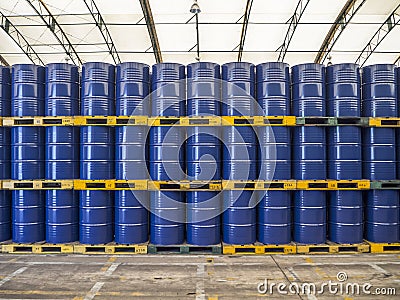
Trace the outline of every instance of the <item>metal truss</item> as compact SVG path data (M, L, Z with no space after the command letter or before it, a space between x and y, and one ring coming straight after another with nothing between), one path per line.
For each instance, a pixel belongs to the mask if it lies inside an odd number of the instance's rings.
M283 44L276 50L280 50L278 61L283 61L287 52L290 43L292 39L298 24L310 0L299 0L294 13L292 16L288 21L289 22L290 20L290 24L286 34L285 37Z
M393 11L386 20L382 23L380 27L376 32L361 52L356 60L356 63L363 66L371 55L372 55L379 45L386 37L392 30L394 28L400 23L400 3Z
M94 20L103 37L104 40L109 50L109 52L112 57L115 64L121 63L121 61L115 45L112 39L111 35L103 18L94 0L82 0L84 1Z
M44 65L44 63L39 56L26 39L20 32L10 21L4 14L0 12L1 16L1 22L0 26L7 34L20 48L29 59L35 64ZM5 65L9 65L8 64L5 60ZM4 60L3 63L4 65Z
M332 51L333 47L339 38L342 33L354 16L366 1L367 0L348 0L340 12L325 38L314 61L316 63L324 63L326 59Z
M140 2L148 30L153 50L157 64L162 62L162 56L156 31L153 16L152 14L150 5L148 0L140 0Z
M36 13L42 20L48 28L53 34L59 43L64 49L66 53L74 64L78 65L82 65L82 61L79 57L74 47L71 43L69 39L55 18L42 0L26 0ZM46 13L47 17L44 16Z
M253 0L247 0L247 2L245 12L243 16L242 15L243 21L243 23L241 35L240 42L238 46L239 50L238 55L238 62L240 62L242 58L243 50L246 36L249 19L250 14L253 2Z

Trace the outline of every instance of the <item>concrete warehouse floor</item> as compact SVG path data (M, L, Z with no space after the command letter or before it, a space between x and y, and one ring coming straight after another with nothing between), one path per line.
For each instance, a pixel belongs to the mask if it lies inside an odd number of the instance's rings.
M279 298L304 299L395 299L400 294L400 255L318 255L308 256L304 255L246 256L182 255L151 255L119 256L95 255L91 256L79 255L23 255L1 254L0 259L0 299L165 299L230 299L274 299ZM347 283L369 283L373 287L368 291L374 291L376 287L396 288L397 296L374 296L365 294L361 296L331 295L326 292L321 295L281 295L275 290L273 295L263 295L258 293L256 286L267 278L269 282L282 283L310 282L319 283L331 281L338 282L336 277L338 272L344 272L348 275Z

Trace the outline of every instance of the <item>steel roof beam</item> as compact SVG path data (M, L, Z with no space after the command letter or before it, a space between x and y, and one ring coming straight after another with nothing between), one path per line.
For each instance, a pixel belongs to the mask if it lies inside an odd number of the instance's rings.
M44 65L44 63L39 56L26 39L20 32L10 21L2 12L0 12L1 16L1 22L0 26L7 34L19 47L23 52L32 62L32 63L37 64Z
M239 47L238 58L238 62L240 62L242 58L242 55L245 41L247 30L249 19L250 14L253 2L253 0L247 0L247 2L245 12L243 16L243 23L240 41Z
M287 52L290 43L292 39L298 24L310 0L299 0L294 13L288 22L290 21L289 27L285 36L285 37L283 44L276 51L280 50L278 61L283 61Z
M112 39L111 35L103 18L94 0L82 0L84 1L98 28L109 50L109 52L112 57L115 64L117 64L121 63L121 61L115 45Z
M344 6L335 20L324 40L314 61L316 63L324 63L324 62L331 52L335 44L344 30L347 26L354 16L366 1L367 0L348 0Z
M64 48L65 52L70 58L73 63L77 65L81 65L82 61L79 57L74 47L71 43L68 37L59 24L55 18L42 0L26 0L32 8L36 13L42 20L53 34L61 46ZM48 18L43 17L45 12L47 14Z
M140 2L148 30L153 50L155 57L157 63L161 63L163 61L158 39L155 27L153 16L152 14L150 5L148 0L140 0Z
M369 58L374 52L380 44L392 30L394 28L400 23L400 3L382 24L361 52L356 60L356 63L363 66Z

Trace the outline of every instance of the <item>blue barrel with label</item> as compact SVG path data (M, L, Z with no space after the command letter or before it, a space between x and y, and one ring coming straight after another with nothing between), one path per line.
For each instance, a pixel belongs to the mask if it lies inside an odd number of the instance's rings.
M185 167L184 152L185 131L183 127L172 127L173 123L166 123L171 125L171 126L155 126L150 129L149 140L149 168L150 178L157 181L164 180L183 180L186 176L184 172ZM155 192L150 192L150 242L154 244L163 245L182 244L185 239L185 192L172 192L157 191ZM184 116L186 111L185 101L186 97L185 88L185 68L183 65L174 63L161 63L152 66L152 91L151 113L152 117L163 116L175 117Z
M259 141L258 161L258 171L260 180L280 180L291 179L291 131L289 127L270 126L262 126L257 128L257 132ZM258 205L258 211L257 240L265 244L288 244L291 240L291 191L260 191L260 201ZM261 115L266 116L285 116L290 115L290 85L289 68L288 64L279 62L269 62L257 65L256 69L257 91L257 101L261 109Z
M13 127L11 130L11 179L18 180L22 180L43 179L45 174L44 169L44 159L45 153L44 145L45 135L44 128L38 127ZM21 243L31 243L45 240L45 205L44 193L41 191L12 190L12 238L14 242ZM45 71L43 67L29 64L21 64L12 66L11 112L11 116L44 116L44 101L45 87L44 83Z
M80 134L80 178L86 180L102 180L115 178L114 153L114 130L112 127L100 126L82 126ZM111 242L114 238L114 218L113 214L114 198L114 192L108 191L96 191L86 190L80 192L80 218L79 222L80 226L79 239L82 244L98 244ZM104 116L115 115L115 70L114 66L106 63L93 62L83 64L82 68L81 91L81 114L85 116Z
M60 180L64 179L69 180L79 178L79 128L67 126L46 127L46 152L45 175L46 179ZM46 71L45 116L74 116L79 114L79 76L78 67L73 65L62 63L55 63L46 65ZM48 190L46 193L46 241L49 243L65 243L77 241L79 238L79 195L77 191L67 190Z
M257 141L254 129L250 126L228 126L223 128L222 138L223 146L223 163L222 178L225 180L254 180L257 176ZM254 98L255 94L255 65L245 62L233 62L222 65L222 105L221 114L224 116L252 116L257 114L257 104ZM222 219L223 235L223 242L229 244L250 244L256 241L256 202L257 195L251 191L223 191L223 209L224 211Z
M0 190L0 241L4 241L11 238L11 191ZM10 68L1 66L0 69L0 116L5 117L10 116L11 100L11 77ZM10 155L10 128L0 127L0 179L10 179L11 174Z
M188 137L186 151L186 159L188 178L191 180L220 180L221 176L221 154L220 129L217 127L199 126L201 127L187 127L187 134ZM198 191L200 192L187 192L187 237L186 239L189 244L200 245L211 245L219 243L221 239L220 232L221 228L220 223L221 204L220 200L220 196L218 192ZM220 86L220 67L218 64L205 62L191 63L187 67L187 116L219 116L221 103Z
M294 128L293 133L293 147L292 166L293 178L299 180L307 180L318 179L325 180L327 176L326 167L326 153L325 128L315 126L311 127L303 126ZM292 113L298 117L321 117L326 116L325 71L325 67L319 64L309 63L298 65L292 67ZM299 243L310 244L324 243L326 240L326 193L323 191L296 191L294 199L294 240Z
M127 62L117 65L116 70L116 115L121 116L148 116L149 112L149 97L150 83L149 66L145 64L133 62ZM148 221L149 193L146 191L138 191L123 190L115 192L115 242L122 244L130 244L143 243L148 240ZM146 126L119 126L115 128L116 133L115 154L115 171L116 179L125 180L148 180L148 172L146 162L146 141L148 130Z
M365 225L366 229L365 234L365 238L369 241L377 243L395 243L400 241L399 236L400 232L399 231L400 226L399 217L399 195L397 190L373 190L368 192L367 193L366 207L365 214Z

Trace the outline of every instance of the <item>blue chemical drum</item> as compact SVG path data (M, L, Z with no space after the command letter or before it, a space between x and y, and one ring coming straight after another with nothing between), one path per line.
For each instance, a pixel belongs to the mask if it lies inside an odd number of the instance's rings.
M296 116L300 117L319 116L325 116L326 105L325 92L325 68L322 64L309 63L298 65L292 67L292 113Z
M365 217L366 234L365 238L369 241L379 243L388 243L399 242L399 195L397 190L375 190L367 192L367 199Z
M364 67L362 70L362 96L363 94L362 104L363 116L368 117L396 117L398 112L396 83L397 77L395 69L395 65L389 64L378 64Z
M327 108L328 116L337 117L360 117L361 113L361 100L360 96L361 88L359 67L357 64L347 63L337 64L326 67L327 95Z
M79 115L79 76L78 67L73 65L62 63L54 63L46 65L45 82L46 82L45 101L45 116L72 116Z
M161 63L152 66L152 103L151 116L174 116L176 117L185 115L185 101L186 97L185 88L185 66L175 63Z
M364 178L375 180L392 180L396 178L396 140L395 142L396 133L394 128L364 128L363 145L363 172Z
M229 127L223 128L223 168L222 175L225 180L254 180L257 176L257 141L256 134L251 126L235 127Z
M220 115L220 74L220 67L218 64L205 62L191 63L187 67L187 115L190 116L202 116L200 115L216 116Z
M297 127L293 129L293 173L294 179L308 180L315 179L319 179L323 180L326 179L326 151L325 132L325 128L321 127L310 127L304 126L302 127Z
M79 238L79 194L77 191L61 190L48 190L46 193L46 241L49 243L65 243L77 241Z
M256 105L254 97L255 95L255 67L253 64L245 62L233 62L222 65L222 116L251 116L256 114Z
M100 62L91 62L82 64L81 93L81 115L88 116L105 116L114 115L115 111L115 67L109 64Z
M281 62L269 62L257 65L256 70L257 92L257 101L262 109L262 115L267 116L281 116L290 115L290 88L289 65Z
M45 214L44 191L36 191L16 190L12 192L12 241L18 243L31 243L43 241L45 238Z
M337 180L356 179L362 179L362 159L361 136L361 128L354 126L338 126L336 127L332 127L328 129L328 178Z
M158 245L167 245L182 244L185 239L185 194L182 192L166 192L159 191L150 193L150 205L151 209L150 220L150 243Z
M0 191L0 241L4 241L11 238L11 191ZM0 116L5 117L10 116L11 98L11 79L10 68L6 67L0 67ZM10 160L10 128L0 127L0 179L9 179L11 174L10 173L11 169Z
M116 133L115 152L115 167L116 179L128 179L126 180L145 179L149 178L146 164L146 141L148 130L145 126L120 126L115 129Z
M79 128L66 126L54 126L46 128L46 167L45 165L46 173L46 179L75 179L79 178Z
M18 64L12 66L12 91L11 116L43 116L44 110L44 96L45 92L44 85L45 70L43 67L29 64Z
M80 230L79 235L80 236L79 241L84 244L101 244L113 241L114 234L113 221L114 221L113 208L114 192L108 191L94 191L87 190L83 191L80 191L80 213L79 226Z
M262 198L257 207L258 213L258 223L257 240L264 244L287 244L291 242L291 222L292 224L291 215L291 192L287 191L264 191L260 193Z
M11 130L11 173L12 179L40 179L44 178L44 128L36 127L13 127Z
M145 116L149 115L149 100L147 97L150 91L150 83L149 66L145 64L134 62L125 62L116 66L116 115L121 116L141 115Z
M212 245L220 243L221 239L220 233L221 229L221 219L220 221L221 207L220 194L217 192L199 191L201 192L187 192L187 243L197 245Z
M296 191L294 199L294 241L303 244L318 244L326 242L326 197L324 191Z
M171 127L167 126L163 127L153 127L150 129L149 140L149 169L150 177L154 180L181 180L185 179L185 173L182 171L185 169L184 154L184 149L185 131L183 127Z
M224 211L222 216L223 242L229 244L253 244L256 240L256 221L257 213L255 206L257 201L255 198L257 195L251 191L237 191L226 191L222 193L223 197L223 207Z
M329 228L328 235L330 241L343 244L350 244L361 243L363 240L363 208L362 191L335 191L330 193L329 214Z
M146 191L136 191L124 190L115 192L115 242L122 244L132 244L143 243L148 240L148 226L149 228L148 220L149 218L147 209L144 207L149 207L148 198L150 194Z
M257 127L259 145L258 150L258 167L259 179L263 180L284 179L291 179L291 130L287 127L276 126L272 127Z
M81 179L110 179L114 178L114 131L112 127L98 126L85 126L81 128L81 137L80 141L81 157L80 173Z

